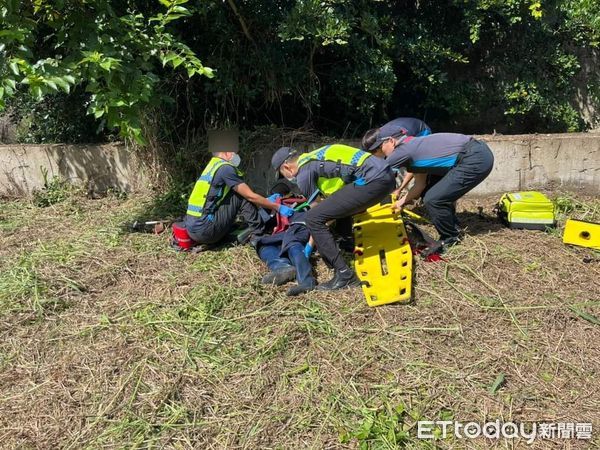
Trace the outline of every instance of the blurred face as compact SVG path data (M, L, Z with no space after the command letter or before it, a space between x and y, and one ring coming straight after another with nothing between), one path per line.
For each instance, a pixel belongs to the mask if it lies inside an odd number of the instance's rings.
M387 138L382 144L378 150L382 152L385 156L386 157L392 154L397 144L397 140L394 138Z
M376 149L376 150L372 152L373 155L379 158L380 158L384 159L386 156L383 151L381 145L380 147Z
M286 161L281 165L280 170L280 172L282 176L289 180L291 180L296 177L296 176L298 172L298 166L296 161Z
M234 152L222 152L218 154L218 156L226 161L227 161L236 167L240 166L241 160L238 154Z

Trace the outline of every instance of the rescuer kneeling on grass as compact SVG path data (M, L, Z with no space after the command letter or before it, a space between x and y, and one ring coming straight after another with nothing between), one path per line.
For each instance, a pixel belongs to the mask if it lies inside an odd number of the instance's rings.
M297 183L302 193L309 199L317 189L326 198L310 209L306 218L306 224L318 250L325 262L332 266L335 272L332 279L317 286L318 290L331 290L360 285L359 280L344 260L327 225L332 220L345 218L361 212L383 200L396 187L392 171L384 161L356 148L338 144L326 146L312 152L301 154L289 147L280 148L272 157L272 167L288 180Z
M493 169L494 157L486 143L474 139L470 136L452 133L438 133L423 137L409 137L379 133L363 138L363 147L375 155L385 159L392 168L397 169L403 167L415 174L414 183L407 193L395 203L395 209L401 209L420 197L427 186L427 175L440 175L439 181L429 187L423 198L423 202L428 212L431 221L440 235L440 243L434 252L441 252L460 241L460 230L455 209L455 202L483 181Z
M251 243L263 233L264 225L258 211L257 206L276 211L288 217L293 216L294 210L284 205L279 205L268 199L256 193L244 182L241 171L237 168L240 162L240 156L235 152L214 152L213 156L197 181L189 198L185 222L185 226L190 237L195 241L202 244L214 244L223 239L233 228L237 215L241 215L251 230L247 235Z

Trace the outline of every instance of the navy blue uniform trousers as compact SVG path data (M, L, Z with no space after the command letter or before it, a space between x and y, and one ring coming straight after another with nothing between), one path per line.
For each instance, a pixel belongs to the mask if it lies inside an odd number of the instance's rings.
M428 189L423 198L424 204L428 212L430 220L440 235L440 239L459 237L459 231L454 202L481 183L490 173L493 167L494 159L493 155L487 144L474 139L465 145L464 151L460 153L456 165L436 183Z
M188 215L186 215L185 222L186 228L191 238L197 242L204 244L214 244L220 241L231 231L235 224L238 214L242 216L244 220L253 231L257 234L261 234L264 229L264 223L260 217L259 212L256 206L235 192L230 191L225 199L219 206L214 214L200 218Z
M329 228L326 223L333 219L340 219L357 214L380 202L392 192L395 186L395 180L390 170L386 171L378 178L365 185L348 184L330 196L308 211L306 218L306 224L315 242L318 251L325 261L335 269L339 271L349 268L344 260Z

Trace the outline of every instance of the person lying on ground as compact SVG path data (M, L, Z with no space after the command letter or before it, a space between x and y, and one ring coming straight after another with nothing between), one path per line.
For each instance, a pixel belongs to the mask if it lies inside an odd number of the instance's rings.
M256 243L256 250L260 258L267 266L270 271L260 280L265 284L273 284L278 286L296 280L298 284L287 291L287 296L296 296L314 290L317 285L312 273L312 267L309 259L313 248L310 242L310 234L305 222L306 212L297 212L290 221L290 225L286 230L275 234L262 236Z
M404 167L415 174L415 182L408 192L395 203L395 208L400 209L410 204L424 192L427 186L427 175L437 175L440 179L429 188L423 196L423 202L433 224L440 235L441 245L439 250L443 252L448 247L460 242L460 229L456 215L455 206L456 201L483 181L491 172L494 162L493 155L488 145L469 136L453 133L438 133L423 137L392 136L375 138L366 148L375 155L385 159L392 168L397 169Z
M251 229L247 236L252 244L263 233L265 224L258 211L257 206L272 210L289 217L293 215L294 210L284 205L279 205L268 199L254 192L243 180L242 173L238 168L240 161L239 155L234 152L216 152L213 156L197 181L189 198L186 215L184 223L190 238L200 244L214 244L222 240L233 228L239 213Z
M327 224L330 220L345 218L361 212L383 200L395 188L395 179L389 166L382 160L364 151L341 144L332 144L308 153L301 153L289 147L282 147L274 153L271 163L274 170L287 179L296 183L303 194L309 199L315 191L320 190L324 200L311 208L306 217L306 224L320 254L328 265L334 269L334 275L332 279L317 286L318 290L333 290L361 285L359 280L344 260Z

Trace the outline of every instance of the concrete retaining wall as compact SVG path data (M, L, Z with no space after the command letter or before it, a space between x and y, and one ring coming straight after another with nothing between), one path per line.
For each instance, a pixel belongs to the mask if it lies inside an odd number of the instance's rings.
M0 145L0 196L9 197L27 196L37 189L43 188L44 184L43 173L46 169L48 179L56 175L75 184L81 185L90 192L104 192L109 189L118 189L124 191L135 191L144 187L145 181L142 168L138 161L124 144L86 145L15 145Z
M495 167L488 179L474 190L472 194L487 194L544 187L549 185L581 189L600 194L600 133L500 136L477 136L490 144L496 159ZM143 166L130 150L122 144L101 145L10 145L0 146L0 196L23 196L43 187L42 167L48 170L48 176L57 175L85 186L89 190L100 192L113 187L124 191L137 191L148 185ZM274 181L274 175L270 167L270 156L275 149L266 149L253 154L252 160L247 162L246 172L249 184L263 194ZM356 141L346 143L357 146ZM298 147L310 148L299 143Z
M600 194L600 133L573 133L569 134L526 135L483 135L475 137L488 143L495 156L495 166L489 177L469 195L493 194L508 191L524 190L552 186L581 189ZM256 155L247 171L249 184L265 192L274 181L274 176L269 166L271 153L275 149L269 149ZM342 141L346 144L359 147L360 141ZM304 150L311 150L316 147L298 144L297 146Z
M578 133L576 134L526 135L508 136L479 136L478 138L487 142L495 155L495 165L491 175L472 192L484 194L518 190L524 190L553 185L561 186L565 188L577 188L600 194L600 133Z

